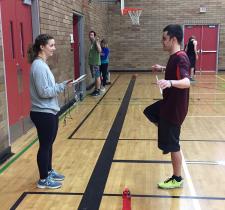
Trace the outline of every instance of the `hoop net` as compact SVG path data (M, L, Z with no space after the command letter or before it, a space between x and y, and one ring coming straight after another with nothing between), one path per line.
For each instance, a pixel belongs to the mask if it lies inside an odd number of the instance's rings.
M130 17L132 21L133 26L134 25L140 25L139 18L140 20L140 16L143 10L144 9L138 8L124 8L122 12L122 16L123 15L129 14Z

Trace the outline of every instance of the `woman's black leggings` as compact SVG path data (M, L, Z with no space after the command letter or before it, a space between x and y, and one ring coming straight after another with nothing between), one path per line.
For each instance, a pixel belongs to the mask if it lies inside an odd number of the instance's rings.
M106 64L101 64L100 68L100 72L101 72L103 78L102 83L103 86L107 85L106 84L107 75L108 67L108 63L104 63Z
M52 170L52 149L53 143L56 137L58 129L58 115L56 115L49 113L39 112L35 112L31 111L30 114L31 119L36 127L39 140L39 149L37 155L37 162L40 175L40 179L46 179L48 175L48 171Z

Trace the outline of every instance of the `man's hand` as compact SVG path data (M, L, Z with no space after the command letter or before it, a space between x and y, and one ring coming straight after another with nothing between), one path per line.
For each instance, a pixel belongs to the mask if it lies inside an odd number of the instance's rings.
M196 62L198 59L198 54L196 54Z
M163 70L165 67L158 64L156 64L152 66L152 71L163 71Z
M96 41L97 50L100 54L102 51L100 43L100 39L97 35L95 39Z
M97 35L95 39L97 43L100 43L100 39Z

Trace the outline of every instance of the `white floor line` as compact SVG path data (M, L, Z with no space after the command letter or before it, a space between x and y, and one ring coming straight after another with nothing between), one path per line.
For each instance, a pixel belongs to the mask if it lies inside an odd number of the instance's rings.
M224 81L225 81L225 79L217 75L216 76L216 77Z
M186 182L189 187L189 191L190 189L191 196L197 196L192 180L186 163L184 157L182 150L181 151L182 161L182 165L185 175L185 184ZM201 207L198 200L197 199L193 199L194 210L201 210Z
M200 116L186 116L189 118L225 118L225 116L215 116L217 115L211 116L202 116L198 115Z
M201 93L196 92L198 93L194 92L190 94L193 95L224 95L225 93L203 93L205 92ZM222 90L221 89L221 91L222 91Z

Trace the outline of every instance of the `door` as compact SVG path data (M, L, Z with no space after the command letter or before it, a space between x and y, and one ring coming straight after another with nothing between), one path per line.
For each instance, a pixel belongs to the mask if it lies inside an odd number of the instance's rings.
M202 37L202 47L200 50L201 58L202 56L201 63L202 69L205 71L216 71L217 67L217 52L218 26L214 25L210 25L206 26L203 26L202 32L203 30Z
M2 27L3 33L3 37L4 51L5 61L6 83L7 88L8 108L9 116L10 136L12 140L20 136L30 127L29 120L30 101L29 90L29 78L30 66L27 61L27 57L26 53L27 51L28 45L32 43L32 28L31 7L23 4L23 1L19 0L1 0Z
M74 41L73 45L74 59L74 78L77 79L80 75L80 59L79 54L80 56L79 41L79 17L76 15L74 15L73 18L73 37Z
M196 70L202 72L208 72L215 73L217 70L218 49L217 45L218 41L218 25L186 25L184 31L184 43L187 43L190 36L194 35L196 37L198 45L197 44L198 54L198 60L196 64Z

